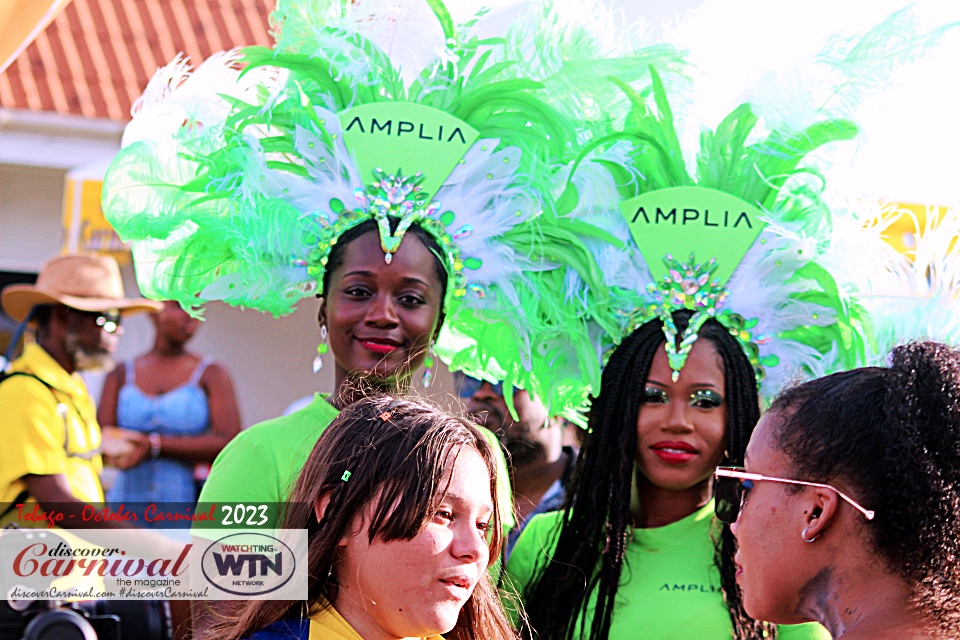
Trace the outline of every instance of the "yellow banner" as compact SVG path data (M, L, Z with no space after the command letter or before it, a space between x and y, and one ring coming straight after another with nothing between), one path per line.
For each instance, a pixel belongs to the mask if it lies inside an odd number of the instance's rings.
M129 245L121 241L114 230L105 219L101 206L102 180L84 179L67 177L65 184L63 219L64 236L65 240L62 253L68 254L80 252L96 252L111 255L122 264L130 262Z
M884 205L884 210L899 214L895 221L887 227L882 236L884 240L902 254L910 256L916 247L917 237L929 229L935 229L940 219L950 207L943 206L907 203L890 203Z

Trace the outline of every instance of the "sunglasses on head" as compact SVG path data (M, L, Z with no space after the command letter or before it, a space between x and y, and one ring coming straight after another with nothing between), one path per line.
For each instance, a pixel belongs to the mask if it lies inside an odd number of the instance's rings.
M756 482L765 481L816 487L829 489L837 493L839 497L861 512L868 521L874 519L875 515L874 511L866 509L850 497L832 485L766 476L759 474L746 472L742 467L717 467L714 474L715 478L715 487L714 491L716 516L722 523L731 524L736 521L750 491L754 486Z
M87 318L94 318L97 325L107 332L113 334L122 335L123 329L121 326L121 316L118 310L110 310L105 312L89 311L83 311L67 307L71 312L77 315Z
M479 390L485 381L465 375L464 373L458 371L453 373L455 387L460 398L468 399L474 396ZM495 393L502 396L503 392L502 383L497 383L492 385Z

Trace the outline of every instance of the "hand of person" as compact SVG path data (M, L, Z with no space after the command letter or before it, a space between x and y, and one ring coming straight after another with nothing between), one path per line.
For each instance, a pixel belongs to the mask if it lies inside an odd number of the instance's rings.
M137 465L149 456L151 446L148 436L142 432L114 427L102 427L103 442L102 446L105 463L122 470L130 468Z
M126 437L127 430L114 426L102 426L101 431L102 437L101 450L105 463L115 467L115 460L119 458L131 454L135 446L131 440Z

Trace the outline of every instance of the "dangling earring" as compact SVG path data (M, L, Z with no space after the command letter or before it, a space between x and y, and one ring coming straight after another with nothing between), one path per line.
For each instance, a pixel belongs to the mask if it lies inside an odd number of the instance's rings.
M432 368L435 362L435 354L433 348L434 343L433 343L432 339L428 347L427 354L423 362L425 369L422 380L423 388L429 388L431 384L433 375Z
M318 354L313 363L313 372L316 374L323 368L323 356L328 350L327 338L328 332L326 325L324 324L320 326L321 342L317 347Z

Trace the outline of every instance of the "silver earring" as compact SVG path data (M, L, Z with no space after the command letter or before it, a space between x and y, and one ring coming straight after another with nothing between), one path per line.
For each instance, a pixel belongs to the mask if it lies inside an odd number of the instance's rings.
M429 388L432 382L433 374L432 370L431 370L435 363L435 355L433 347L434 344L432 339L428 347L427 354L423 362L425 369L422 380L423 386L425 388Z
M810 543L814 542L814 541L819 537L815 535L813 538L809 539L807 537L808 531L809 530L805 528L801 533L801 537L805 542Z
M328 350L327 338L328 332L326 325L324 324L320 326L321 341L317 348L318 354L313 363L313 372L316 374L323 368L323 356Z
M333 563L331 562L323 584L325 589L329 588L331 584L332 580Z

